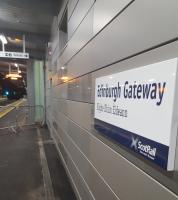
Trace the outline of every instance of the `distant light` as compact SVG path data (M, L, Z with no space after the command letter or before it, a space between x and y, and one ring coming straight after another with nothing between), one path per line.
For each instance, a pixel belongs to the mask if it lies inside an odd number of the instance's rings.
M61 80L66 81L70 80L69 79L69 77L65 76L61 77Z
M16 67L18 67L18 64L16 63L13 65Z
M18 74L8 74L7 73L6 78L21 78L22 76Z
M6 37L2 34L0 34L0 39L3 44L7 44L8 43Z
M23 72L20 70L18 70L19 75L21 73Z
M14 43L18 44L22 42L22 40L18 38L11 37L7 37L8 41Z
M15 41L19 43L20 41L21 43L21 39L17 38L15 38Z
M5 95L8 96L9 95L9 91L5 91Z
M16 77L11 77L11 80L18 80L18 78Z
M60 68L63 70L66 68L63 66Z

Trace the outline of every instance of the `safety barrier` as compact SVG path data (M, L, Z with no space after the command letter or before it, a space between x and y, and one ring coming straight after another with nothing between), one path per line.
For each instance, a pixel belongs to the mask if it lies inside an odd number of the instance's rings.
M0 130L7 129L9 129L13 131L13 132L17 132L18 130L23 128L24 126L28 126L37 124L42 126L44 124L45 118L44 111L44 107L40 105L34 106L22 105L24 106L13 106L9 105L11 106L4 106L0 107Z

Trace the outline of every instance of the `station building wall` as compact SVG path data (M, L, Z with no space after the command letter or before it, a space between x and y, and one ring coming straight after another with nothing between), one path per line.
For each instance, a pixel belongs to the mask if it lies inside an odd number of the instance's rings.
M178 199L178 155L176 155L176 171L172 172L167 172L129 151L122 146L105 137L94 129L94 103L95 79L98 77L136 68L157 62L173 58L178 56L178 23L177 0L132 0L71 0L63 2L63 6L58 16L54 20L51 35L51 41L46 58L46 115L48 127L55 141L58 150L75 191L78 199L89 200L143 200L159 199L164 200L174 200Z

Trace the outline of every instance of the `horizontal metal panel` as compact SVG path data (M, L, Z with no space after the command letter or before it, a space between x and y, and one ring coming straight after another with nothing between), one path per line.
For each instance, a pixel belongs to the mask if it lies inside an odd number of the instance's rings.
M68 155L66 151L63 142L62 144L59 138L53 130L53 139L54 139L59 153L62 159L64 165L67 170L68 174L70 175L69 178L72 179L73 184L74 184L77 191L77 195L80 199L93 200L92 196L91 196L90 192L87 188L85 183L83 182L82 178L77 170L77 169L70 157Z
M59 55L59 43L57 43L57 44L54 48L53 52L52 53L52 60L51 61L53 65L54 61L55 63ZM56 43L55 42L55 44L56 44Z
M84 74L110 64L137 53L177 37L178 35L178 28L177 23L178 19L177 4L177 0L166 1L158 0L157 1L151 0L150 1L144 0L139 0L133 2L130 6L101 32L72 59L67 65L68 72L68 76L73 78Z
M83 129L78 125L74 123L74 121L69 120L68 123L68 130L67 134L71 137L76 144L89 160L90 160L90 151L91 153L90 146L90 140L92 140L91 135L87 133L87 131Z
M54 96L52 97L58 98L62 98L67 99L68 97L68 86L65 82L65 84L58 85L54 87L53 87L55 91L54 94Z
M110 189L101 178L96 171L88 161L81 153L77 147L73 144L71 138L66 135L61 129L60 131L60 139L65 146L75 164L79 170L81 175L82 175L94 197L96 199L101 200L99 199L108 200L119 200L119 199Z
M70 18L72 14L74 9L75 9L75 7L79 0L69 0L68 5L68 20Z
M54 85L57 84L58 80L58 74L55 74L53 77L53 83L54 87L52 89L53 92L52 95L54 98L62 98L69 99L74 101L91 102L92 92L92 74L87 75L69 82L64 84Z
M159 169L145 161L142 157L136 157L135 154L129 152L125 150L122 146L123 145L117 145L111 141L100 136L100 134L95 132L92 126L94 122L93 121L94 114L93 111L94 107L89 104L83 103L73 102L68 101L68 105L71 104L72 110L70 108L68 111L68 117L71 119L68 119L68 133L73 139L82 151L83 152L85 153L88 158L89 156L90 148L91 138L93 135L100 139L101 141L109 145L109 147L122 155L141 169L142 169L153 177L159 181L159 182L168 187L176 193L177 191L178 179L177 172L171 173L171 176L168 172L166 173ZM83 118L86 118L89 122L90 126L86 125L85 120L76 120L76 117L72 114L75 113L79 110L79 104L81 105L80 108L80 112L85 114ZM87 131L84 130L86 130L91 131L89 135ZM88 109L91 109L91 111L87 112ZM178 160L178 157L175 159Z
M104 143L94 136L85 131L75 124L69 121L68 133L72 138L76 144L89 160L101 175L107 182L116 194L122 199L129 200L129 199L136 200L143 199L143 194L145 199L157 199L170 200L177 199L175 195L155 180L138 168L128 161L126 159L106 145ZM135 180L137 180L137 184L135 184ZM142 193L139 192L142 191Z
M68 131L68 121L64 114L60 112L58 112L58 115L56 119L53 115L54 119L53 121L55 121L55 123L59 126L57 127L63 130Z
M77 29L72 38L69 40L67 45L63 52L59 58L58 63L58 67L59 69L76 53L92 38L93 34L93 9L92 7L90 11L80 25Z
M52 86L55 86L58 82L58 74L57 73L53 73L52 78Z
M58 15L58 24L60 24L62 18L65 10L67 6L68 2L68 0L64 0L62 3L60 11Z
M136 68L165 60L177 57L178 47L178 42L174 42L163 46L147 52L136 56L134 57L115 64L99 70L95 72L85 75L68 82L68 99L71 100L83 102L94 103L95 81L96 78L99 77L120 72L131 69ZM63 84L58 86L59 87L63 87Z
M91 98L92 82L92 77L90 73L89 75L85 76L79 78L69 82L68 85L68 99L75 101L90 102L91 102Z
M55 50L59 45L59 31L57 27L59 26L56 24L54 25L56 25L55 29L56 29L54 33L53 31L53 35L51 39L51 54L53 55Z
M54 102L55 100L55 105L54 105L56 110L58 111L56 112L60 112L64 114L65 115L67 115L67 111L68 109L67 104L67 100L60 98L62 99L56 99L55 97Z
M64 46L65 47L67 40L67 33L63 32L64 31L59 31L59 52L58 57L60 55L63 50Z
M94 35L98 32L108 23L125 7L133 0L109 0L111 1L105 0L97 0L94 6L94 23L93 27L94 31Z
M112 74L139 67L144 66L158 62L174 58L178 56L178 41L171 43L142 54L139 55L121 62L115 64L105 68L92 73L92 91L91 89L92 95L92 101L90 101L94 103L95 81L96 78L99 77L107 75Z
M91 129L91 122L93 117L91 113L92 108L91 110L92 105L91 104L75 102L73 101L67 101L68 113L68 115L67 116L75 121L76 123L81 124L82 124L82 126L89 130Z
M104 171L102 175L107 181L110 185L115 184L116 190L120 188L120 184L122 184L122 179L118 175L115 180L114 177L114 173L117 173L118 167L122 172L122 165L121 161L120 160L120 155L115 152L113 156L115 160L118 160L118 163L112 162L114 161L109 158L112 156L108 155L107 157L104 156L100 161L101 155L99 154L102 154L107 155L104 153L104 149L97 149L97 154L94 150L92 154L90 150L94 148L90 146L93 142L92 140L97 140L96 144L95 145L99 147L98 143L98 139L94 138L94 139L92 135L80 128L75 124L68 119L68 126L66 127L64 122L62 122L64 119L66 122L65 116L61 114L59 114L59 118L53 119L56 120L60 127L67 131L68 133L73 139L80 149L83 152L99 171L100 173L100 168L107 167L108 171L106 172ZM157 169L152 168L140 160L140 162L136 157L134 160L134 155L130 156L128 152L125 158L128 158L145 170L159 179L170 186L171 185L176 188L174 181L176 181L176 175L175 173L175 176L171 175L171 177L165 174L165 175ZM150 184L156 185L154 184L156 184L158 188L161 187L162 189L157 191L162 191L163 188L164 189L166 193L167 192L171 194L170 192L150 177L141 170L136 167L129 162L127 161L130 166L130 171L132 167L134 171L136 168L139 172L140 170L140 175L138 171L136 175L141 177L144 173L145 178L142 179L151 179L148 181L145 180L145 182L155 182ZM90 119L89 113L85 109L87 105L90 107L90 104L85 104L85 106L81 106L80 108L80 112L85 114L83 117ZM106 148L112 154L113 154L113 150L107 146L103 144L104 143L100 141L103 147L101 148ZM75 113L75 107L76 109L76 113L79 111L78 106L75 106L74 102L72 102L73 109L71 112ZM84 128L85 124L82 119L80 122L78 119L76 123L80 124ZM109 159L110 165L110 171L107 165L107 159ZM72 120L75 121L75 115L71 115L70 113L70 117L72 117ZM141 187L143 188L150 187L146 184ZM132 179L134 175L131 170L130 172ZM137 185L138 189L140 188L139 184L141 184L142 184L142 180L138 185L138 182ZM130 182L129 178L124 181L126 182ZM154 192L151 188L149 192L155 193ZM82 104L76 102L76 105ZM95 155L98 155L98 157L94 158ZM122 160L126 160L121 156ZM175 179L175 180L170 180L174 177ZM110 181L107 180L111 177ZM102 163L102 167L100 165L100 163ZM98 165L101 167L98 169ZM134 178L138 180L138 177ZM167 198L168 195L164 196ZM62 121L61 122L61 117L62 117ZM106 163L104 162L106 159ZM98 163L94 162L98 161ZM94 159L95 161L91 160ZM114 167L117 166L117 168ZM127 186L122 187L123 188ZM169 199L171 199L170 196ZM69 105L69 100L68 103ZM155 195L154 193L153 196Z
M94 0L79 0L79 1L73 13L73 14L68 23L68 41L71 38L74 32L81 22L87 13L90 8L91 8L93 3L94 3Z

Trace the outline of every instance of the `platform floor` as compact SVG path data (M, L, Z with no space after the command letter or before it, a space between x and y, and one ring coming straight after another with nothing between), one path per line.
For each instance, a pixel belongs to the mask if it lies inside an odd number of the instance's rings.
M50 137L48 130L44 128L40 128L33 126L18 131L18 135L8 130L0 130L0 200L76 200L76 198L69 181L65 171L52 139Z

